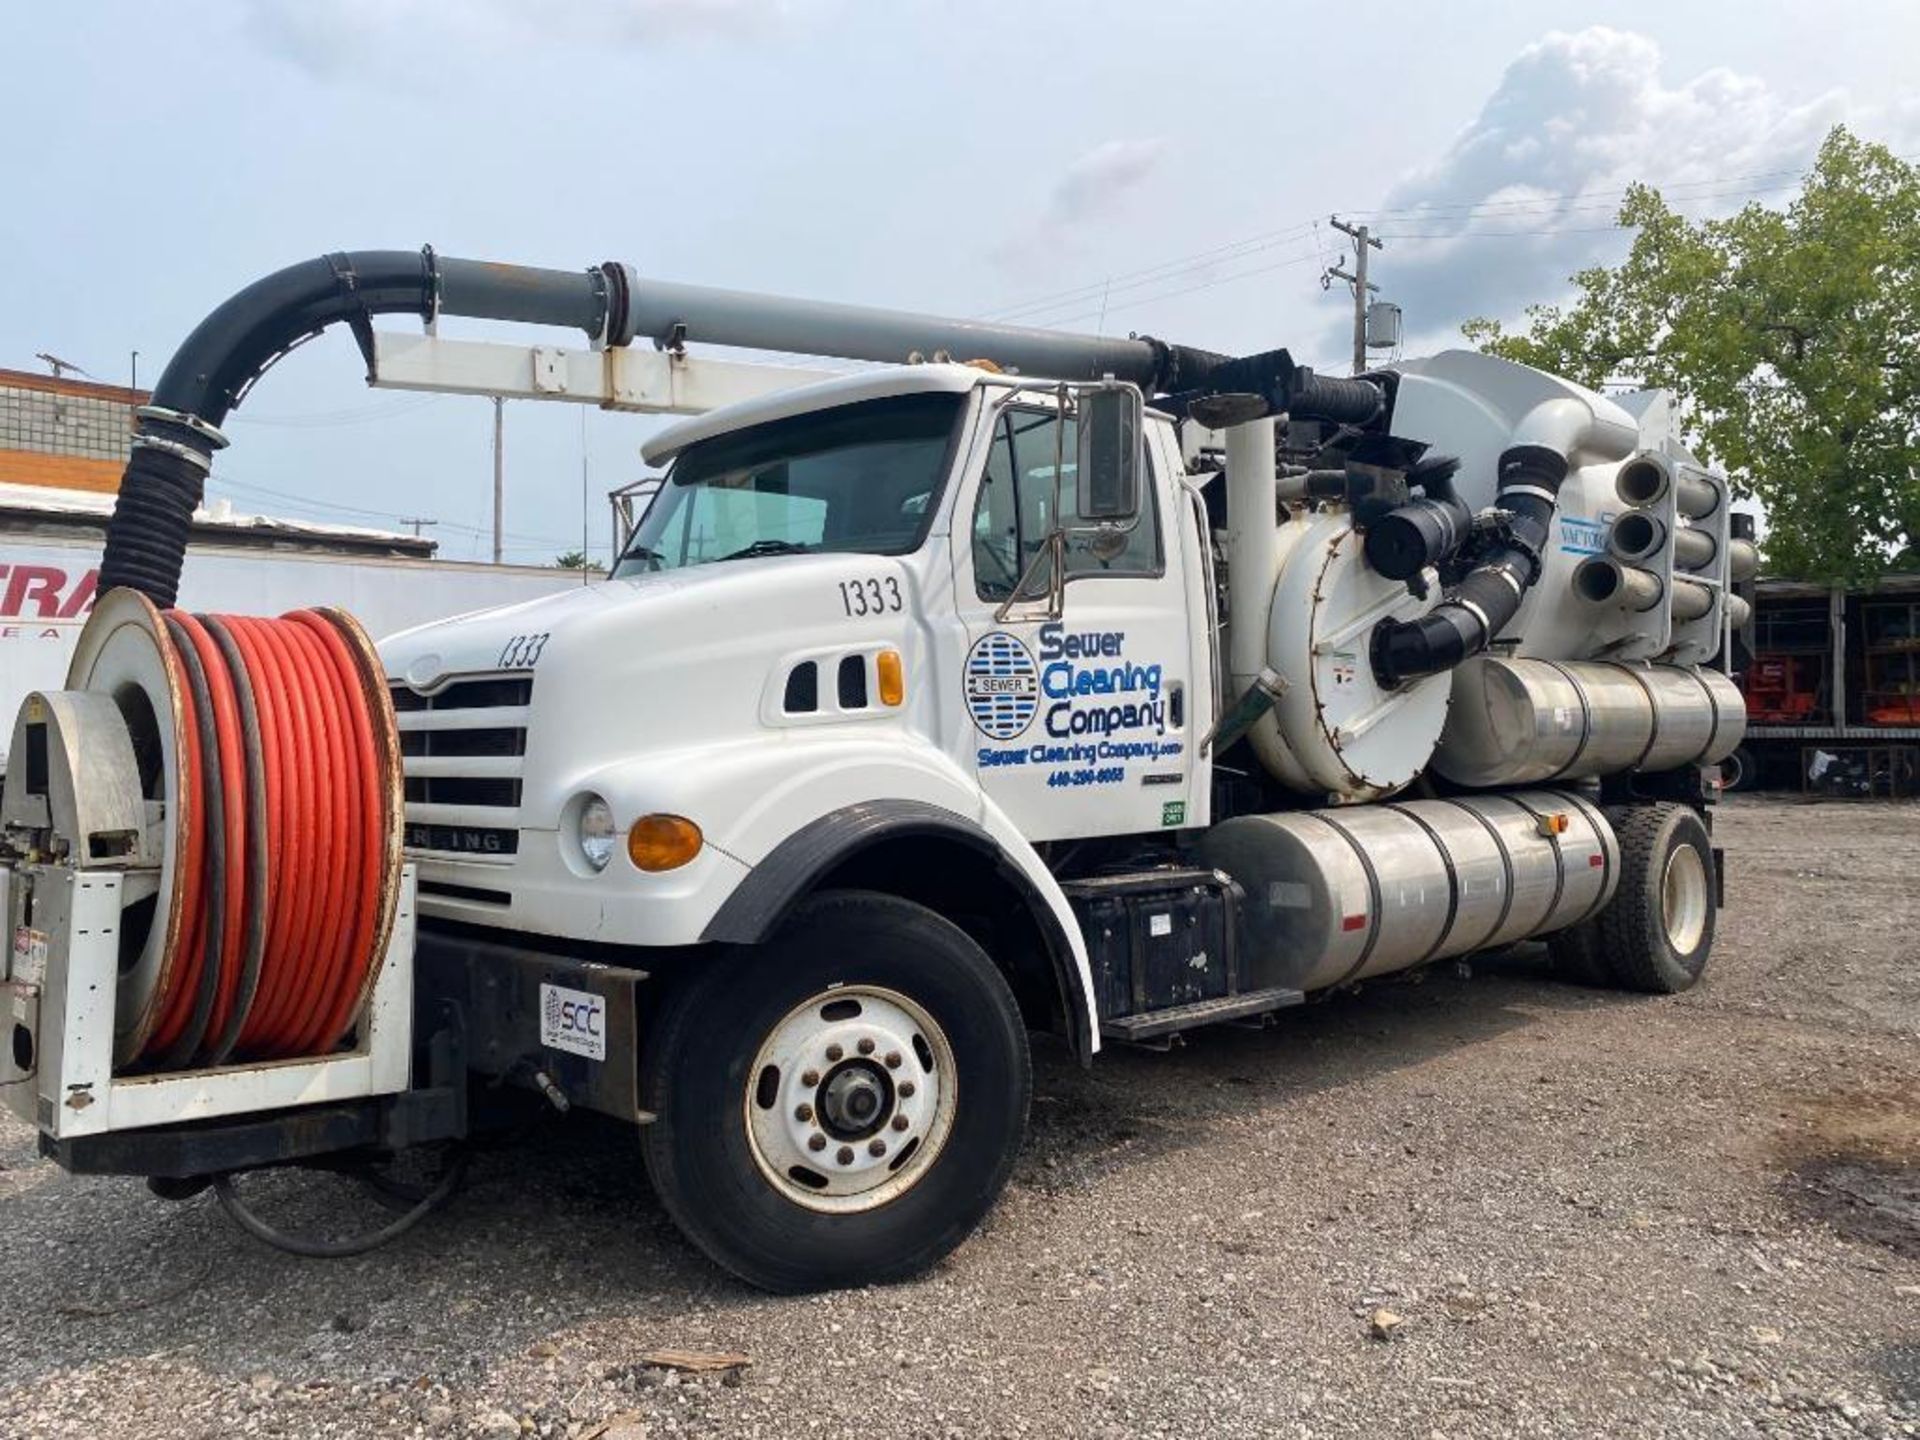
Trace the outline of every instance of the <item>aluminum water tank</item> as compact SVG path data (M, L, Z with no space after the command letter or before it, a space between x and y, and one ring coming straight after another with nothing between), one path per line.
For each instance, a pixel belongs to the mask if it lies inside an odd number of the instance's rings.
M1456 669L1446 725L1432 759L1433 769L1457 785L1488 788L1595 777L1629 770L1662 771L1693 764L1713 764L1732 752L1746 733L1744 698L1726 675L1709 669L1479 656Z
M1233 818L1210 828L1195 848L1204 862L1231 875L1244 890L1241 933L1249 987L1281 986L1309 992L1478 950L1502 946L1573 925L1597 912L1612 896L1619 873L1619 846L1602 812L1586 798L1567 792L1524 791L1507 794L1354 806Z

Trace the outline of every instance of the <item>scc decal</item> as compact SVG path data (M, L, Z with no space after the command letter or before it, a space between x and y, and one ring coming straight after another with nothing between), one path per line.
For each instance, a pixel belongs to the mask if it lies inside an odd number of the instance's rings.
M540 985L541 1015L541 1045L596 1060L605 1060L607 1051L606 1002L604 996L546 983Z

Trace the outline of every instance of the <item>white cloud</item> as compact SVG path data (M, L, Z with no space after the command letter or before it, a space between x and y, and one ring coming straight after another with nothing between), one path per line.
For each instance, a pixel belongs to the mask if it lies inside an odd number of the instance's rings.
M1066 167L1052 187L1036 220L998 248L997 254L1002 263L1018 267L1045 261L1064 249L1076 249L1076 233L1093 222L1119 215L1165 164L1172 150L1165 138L1107 140L1079 156Z
M1782 203L1832 125L1847 120L1879 139L1920 136L1920 105L1879 116L1860 111L1838 90L1807 99L1787 97L1759 79L1716 67L1675 86L1664 82L1659 46L1641 35L1595 26L1574 34L1555 32L1521 51L1475 118L1437 160L1397 181L1370 220L1389 244L1374 263L1385 296L1404 305L1414 349L1459 343L1458 322L1479 313L1512 318L1528 304L1561 297L1573 270L1624 254L1624 236L1609 228L1624 186L1649 181L1687 215L1726 214L1752 199Z
M463 48L504 53L540 43L588 43L634 48L712 37L751 36L818 5L818 0L550 0L537 5L518 0L354 0L253 0L246 10L245 32L267 51L324 79L427 65Z
M1164 139L1109 140L1082 155L1070 164L1051 192L1044 219L1050 225L1076 224L1110 214L1160 167L1170 151Z

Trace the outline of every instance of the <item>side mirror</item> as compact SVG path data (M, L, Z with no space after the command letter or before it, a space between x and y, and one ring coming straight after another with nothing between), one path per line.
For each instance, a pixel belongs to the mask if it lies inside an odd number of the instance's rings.
M1112 385L1080 392L1078 407L1076 473L1076 508L1080 518L1122 524L1135 520L1140 511L1141 485L1145 469L1142 443L1144 406L1140 392L1132 386Z

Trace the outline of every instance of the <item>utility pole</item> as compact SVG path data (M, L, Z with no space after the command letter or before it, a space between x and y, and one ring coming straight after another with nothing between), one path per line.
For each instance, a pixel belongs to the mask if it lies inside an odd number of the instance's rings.
M436 518L424 517L400 517L398 523L410 527L415 537L419 538L424 527L434 526L439 523Z
M494 396L493 459L492 564L501 565L503 558L504 453L503 448L503 416L504 396Z
M1370 235L1368 225L1349 226L1336 216L1329 217L1331 226L1354 240L1355 252L1354 272L1350 272L1336 265L1323 274L1323 287L1327 279L1338 278L1347 281L1352 288L1354 299L1353 344L1353 373L1358 376L1367 369L1367 332L1366 319L1369 294L1378 293L1379 287L1368 282L1368 250L1383 248L1381 240Z
M582 537L581 554L583 558L582 574L583 584L587 583L592 569L590 561L590 516L589 463L587 445L587 413L585 407L580 408L581 473L582 493Z

